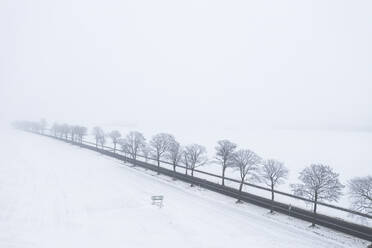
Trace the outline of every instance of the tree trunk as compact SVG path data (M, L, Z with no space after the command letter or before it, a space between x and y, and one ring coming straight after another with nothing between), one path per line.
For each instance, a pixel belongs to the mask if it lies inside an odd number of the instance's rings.
M174 177L173 175L173 180L176 180L176 176L175 178L176 172L176 165L177 164L173 163L173 173Z
M160 158L158 155L157 159L157 163L158 169L157 173L159 176L160 172Z
M133 163L132 163L134 167L136 164L136 155L137 157L136 153L132 155Z
M116 142L114 142L114 153L116 153Z
M271 187L271 200L272 202L270 212L272 213L275 211L273 210L274 204L274 185L272 182Z
M223 166L222 173L222 186L224 186L225 172L226 168L227 167Z
M194 168L191 168L191 176L193 179L194 174L193 176L194 172ZM191 187L195 186L194 185L192 180Z
M312 226L315 227L316 218L317 204L318 194L319 193L315 192L314 206L313 213L313 217Z
M241 201L241 196L243 185L244 179L244 177L241 181L239 188L239 193L238 198L236 203L240 203Z

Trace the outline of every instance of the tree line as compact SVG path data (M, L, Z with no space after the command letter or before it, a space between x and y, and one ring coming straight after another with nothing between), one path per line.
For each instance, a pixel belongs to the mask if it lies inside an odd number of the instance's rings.
M117 146L119 145L123 153L134 160L140 155L146 159L151 158L157 161L157 165L160 170L160 161L165 160L171 163L175 173L178 164L183 164L185 173L193 177L195 169L210 162L219 164L221 168L221 184L225 187L225 175L227 167L239 171L239 196L236 203L241 202L241 193L245 182L262 182L271 189L271 199L274 203L276 186L283 184L288 178L289 171L283 162L273 159L263 159L252 150L239 148L236 144L228 140L220 140L215 147L215 154L212 160L208 160L206 148L198 144L193 144L182 146L173 135L165 133L156 134L147 142L143 134L137 131L132 131L123 137L117 129L106 133L102 128L97 126L92 129L92 134L95 140L95 146L103 149L108 137L114 145L113 152L118 152ZM313 202L313 213L317 214L317 206L319 201L337 202L343 194L344 185L340 182L339 175L329 165L318 163L313 163L301 171L298 178L300 183L290 185L294 195L308 199ZM357 177L347 181L348 192L351 202L351 209L368 215L372 215L372 175ZM56 137L70 140L74 142L82 143L84 138L88 133L88 129L83 126L54 123L50 129L50 134ZM42 120L38 122L22 121L13 122L13 125L17 128L43 134L46 129L46 121ZM273 212L273 206L269 212Z

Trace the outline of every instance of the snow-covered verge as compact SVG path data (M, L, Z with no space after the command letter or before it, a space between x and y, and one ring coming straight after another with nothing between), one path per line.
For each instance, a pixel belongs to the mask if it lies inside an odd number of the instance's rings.
M366 247L368 242L320 227L315 229L309 228L307 223L278 214L270 215L266 210L248 204L236 205L234 199L194 187L190 188L187 184L170 179L142 169L130 167L121 162L81 148L36 135L14 130L6 130L1 148L0 167L0 247L180 247L232 247L240 245L257 247ZM164 208L159 208L151 204L150 196L164 194Z

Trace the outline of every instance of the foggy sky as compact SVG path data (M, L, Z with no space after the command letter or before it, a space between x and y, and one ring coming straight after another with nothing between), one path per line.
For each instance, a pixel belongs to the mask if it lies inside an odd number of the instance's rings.
M206 128L213 126L220 128L250 127L353 129L372 129L372 1L279 1L275 0L257 1L222 1L190 0L186 1L162 0L158 1L142 0L131 1L115 0L98 1L78 0L53 1L49 0L1 0L0 5L0 121L23 119L37 120L41 118L72 123L115 123L135 126L145 122L158 127L177 126Z

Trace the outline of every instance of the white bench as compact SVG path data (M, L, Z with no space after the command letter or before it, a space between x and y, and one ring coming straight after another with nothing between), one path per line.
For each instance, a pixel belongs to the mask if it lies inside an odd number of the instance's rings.
M163 206L163 202L164 196L160 195L156 195L151 197L152 203L152 205L157 205L161 208Z

